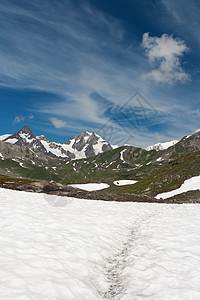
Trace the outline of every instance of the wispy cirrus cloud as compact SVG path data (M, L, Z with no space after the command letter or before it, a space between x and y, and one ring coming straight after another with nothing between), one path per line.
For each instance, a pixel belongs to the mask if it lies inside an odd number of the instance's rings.
M165 83L172 84L178 81L183 82L187 81L189 79L189 75L182 69L181 64L181 57L189 50L186 45L185 42L180 39L164 34L160 37L151 37L148 33L144 33L142 40L142 46L145 50L145 52L151 64L156 66L150 73L143 74L143 78L147 79L151 79L159 83Z
M173 30L173 32L175 32L179 31L181 35L187 37L188 41L190 41L191 44L195 43L195 48L199 48L200 42L200 37L199 33L200 33L199 21L200 9L200 2L195 0L185 1L162 0L161 0L160 3L162 4L166 11L165 16L165 22L167 22L167 26ZM171 17L170 21L166 17L167 15Z
M0 77L0 84L8 87L25 88L47 91L60 95L62 99L56 106L49 103L37 105L37 110L43 113L52 113L58 116L77 116L77 111L81 111L78 119L95 121L100 123L104 122L97 104L91 99L90 94L96 91L115 103L120 103L122 99L126 100L138 87L143 85L138 76L138 68L142 68L142 54L136 48L133 55L132 51L127 51L127 43L124 39L124 30L119 20L109 15L104 14L90 5L85 1L78 6L71 1L65 0L61 5L56 2L42 1L36 0L31 5L31 11L24 1L18 3L2 0L0 7L1 18L0 25L2 29L0 36L4 42L0 47L1 62ZM45 12L48 5L48 13Z
M108 119L108 106L117 107L124 104L136 91L140 91L156 109L159 113L152 122L143 124L140 131L134 133L137 143L143 144L147 141L152 144L155 139L155 127L159 126L160 136L174 139L172 125L182 121L178 115L181 106L179 94L176 90L171 97L170 107L168 103L169 89L157 85L153 82L141 79L141 74L147 73L146 67L147 59L141 46L142 35L144 31L134 32L131 27L130 33L126 31L122 21L98 9L87 1L80 1L64 0L60 2L55 0L31 1L27 0L15 1L0 0L0 37L1 41L0 48L0 58L1 62L0 75L0 86L19 89L33 90L50 93L54 101L40 99L32 101L31 112L39 115L47 130L62 133L62 126L58 131L55 126L50 126L49 118L55 118L67 123L67 129L76 130L76 134L83 130L97 131ZM164 76L159 68L160 73L156 75L148 74L151 78L155 77L167 84L172 80L172 73L163 62ZM173 68L175 60L179 62L181 56L173 54L168 60L170 68L174 70L181 79L177 83L181 82L184 76L181 72L180 63L178 70ZM160 64L166 57L156 58L151 60ZM165 128L160 126L168 121L170 129ZM94 93L100 95L99 99L94 99ZM188 126L189 122L180 127ZM181 132L177 128L177 135Z

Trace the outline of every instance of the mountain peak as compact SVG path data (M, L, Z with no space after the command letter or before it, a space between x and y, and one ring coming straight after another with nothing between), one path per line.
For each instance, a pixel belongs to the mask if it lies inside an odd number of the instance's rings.
M38 150L44 153L46 153L47 152L43 145L41 143L32 132L28 126L26 124L22 129L5 139L4 141L9 143L18 145L19 146L27 146Z
M94 132L83 131L74 138L64 143L65 147L71 147L72 151L73 151L78 154L79 158L90 157L109 150L112 150L112 146L101 137L97 134ZM82 157L79 157L81 153Z
M35 137L35 136L27 125L26 125L16 133L19 134L24 133L25 134L29 134Z
M20 130L29 131L30 131L30 127L29 129L28 125L26 125Z

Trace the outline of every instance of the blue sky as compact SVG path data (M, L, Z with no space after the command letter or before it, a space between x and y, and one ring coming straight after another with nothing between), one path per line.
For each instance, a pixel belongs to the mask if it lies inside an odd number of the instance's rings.
M59 142L64 142L85 130L97 132L112 143L119 144L130 144L143 147L154 143L178 139L199 129L200 108L200 2L196 0L122 0L90 0L86 1L66 0L0 0L0 99L1 103L0 134L15 132L27 124L36 135L43 134L49 139Z

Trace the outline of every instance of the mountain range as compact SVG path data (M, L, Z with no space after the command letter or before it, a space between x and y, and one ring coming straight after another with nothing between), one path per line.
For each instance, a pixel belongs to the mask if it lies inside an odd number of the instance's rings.
M152 146L147 149L144 149L132 146L123 146L115 148L95 133L83 132L73 139L63 144L48 141L44 136L35 136L26 125L22 130L14 134L0 136L0 183L2 176L7 176L5 181L10 181L10 178L26 178L37 180L55 181L63 184L87 182L108 182L111 186L107 191L116 194L123 193L149 195L154 197L158 192L161 193L180 186L184 180L200 174L200 130L192 135L183 137L180 141L173 141L166 145ZM139 182L131 186L123 187L112 186L113 181L119 179L129 179L136 180Z
M113 149L113 146L107 142L103 140L100 136L95 133L90 133L85 131L76 136L74 139L67 141L63 144L49 141L44 135L39 136L35 136L26 124L20 131L10 135L6 134L0 136L0 140L2 141L20 146L27 146L35 150L37 150L52 157L59 158L63 158L71 160L91 157L100 153Z
M13 134L4 134L0 136L0 141L6 142L20 146L27 146L55 158L63 158L71 160L86 158L117 148L118 147L112 145L94 132L92 133L85 131L81 133L71 140L67 141L63 144L49 141L44 135L35 136L27 125L17 132ZM177 139L172 141L163 143L158 143L154 145L148 146L145 150L149 151L154 150L158 151L161 150L165 150L179 142Z

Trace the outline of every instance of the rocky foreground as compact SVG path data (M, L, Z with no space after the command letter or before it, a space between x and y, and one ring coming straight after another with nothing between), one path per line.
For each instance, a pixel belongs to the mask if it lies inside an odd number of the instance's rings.
M165 200L161 199L157 199L144 194L140 195L132 194L116 194L107 192L106 190L102 191L93 191L91 192L82 190L55 182L38 181L36 182L19 182L5 181L0 183L0 187L14 190L30 192L39 193L43 193L52 195L72 197L81 199L102 200L106 201L127 202L135 202L158 203L182 203L186 202L195 203L200 203L200 191L191 191Z

